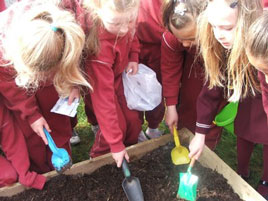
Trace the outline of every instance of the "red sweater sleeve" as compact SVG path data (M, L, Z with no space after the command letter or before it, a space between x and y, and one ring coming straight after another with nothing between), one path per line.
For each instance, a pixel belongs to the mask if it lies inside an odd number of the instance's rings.
M215 87L211 89L208 88L208 83L206 83L203 87L198 97L197 102L197 115L196 128L195 132L203 134L207 134L218 111L218 109L220 105L224 98L223 97L223 88L217 87Z
M263 105L265 112L268 118L268 84L266 83L265 76L262 72L258 72L258 77L261 85L262 97Z
M11 71L10 67L0 67L0 92L3 96L5 100L6 105L10 110L19 112L22 119L27 120L29 124L30 125L42 116L39 111L39 109L34 95L30 96L28 96L26 91L21 88L19 88L16 84L13 75L15 74Z
M178 97L183 68L184 53L183 48L176 38L177 37L173 36L170 32L165 32L163 35L162 39L161 48L161 73L162 77L163 95L166 100L166 104L167 106L172 105L176 105L178 102Z
M263 4L264 8L267 8L268 6L268 0L263 0Z
M132 43L129 55L129 61L132 62L137 62L138 64L139 58L140 48L140 44L138 39L135 33Z
M0 2L0 12L5 10L6 9L5 2L6 1L2 0Z
M117 113L117 100L115 92L114 73L112 68L115 57L113 53L113 44L106 46L102 45L101 48L102 50L99 54L97 58L88 59L86 63L86 67L88 75L92 78L94 90L91 94L92 103L95 114L104 138L110 146L111 152L118 152L122 151L125 147L123 143L123 134L119 126L119 119Z

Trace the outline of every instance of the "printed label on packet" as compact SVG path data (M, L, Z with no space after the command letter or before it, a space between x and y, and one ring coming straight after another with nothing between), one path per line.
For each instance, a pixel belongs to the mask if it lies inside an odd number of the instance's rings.
M52 109L51 108L51 112L68 116L73 117L76 115L78 106L79 106L79 100L78 98L74 99L74 100L71 105L68 105L68 97L66 98L59 98L59 99Z

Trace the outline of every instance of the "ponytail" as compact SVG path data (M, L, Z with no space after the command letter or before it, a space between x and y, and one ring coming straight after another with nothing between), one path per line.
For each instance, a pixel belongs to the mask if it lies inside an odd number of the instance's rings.
M50 75L54 75L53 82L57 91L60 96L68 96L73 86L85 86L91 89L91 85L87 82L82 73L79 66L85 39L84 33L80 26L76 22L74 17L70 12L62 10L52 3L34 7L19 17L22 19L15 19L11 26L10 32L7 37L4 47L6 58L12 62L17 73L17 75L15 79L18 86L28 89L38 89L40 82L45 81Z

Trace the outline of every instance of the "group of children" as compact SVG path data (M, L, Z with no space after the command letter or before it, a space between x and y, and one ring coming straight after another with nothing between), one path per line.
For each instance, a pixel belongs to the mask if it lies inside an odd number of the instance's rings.
M69 104L76 98L83 97L88 120L96 131L95 140L90 152L92 158L111 152L116 163L119 168L124 160L130 161L125 147L136 143L161 136L162 132L158 128L165 114L165 121L171 132L176 128L186 127L196 134L189 146L190 157L199 158L205 143L214 150L223 129L212 124L216 115L228 102L240 102L235 123L235 133L237 137L237 171L245 180L250 176L249 165L250 157L256 143L263 144L263 174L257 190L268 200L268 131L266 115L268 111L268 71L266 57L268 53L266 36L268 24L267 15L263 9L264 2L260 0L103 0L51 0L47 1L35 0L22 0L0 13L0 110L0 138L1 148L5 155L0 157L0 187L11 184L18 180L25 185L40 189L44 186L45 178L40 174L52 170L51 155L43 129L44 127L50 132L57 146L64 148L71 154L70 140L76 121L69 117L49 112L59 97L69 97ZM163 87L163 100L154 110L143 112L131 110L127 107L122 80L122 73L130 71L133 76L138 70L138 63L143 63L156 72L157 78ZM148 122L148 128L145 133L141 130L145 118Z

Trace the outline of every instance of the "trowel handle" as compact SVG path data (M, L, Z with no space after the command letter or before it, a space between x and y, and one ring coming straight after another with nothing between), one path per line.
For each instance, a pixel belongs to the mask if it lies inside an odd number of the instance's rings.
M192 168L193 167L196 160L195 158L192 158L190 164L188 165Z
M188 167L188 168L187 172L190 173L192 168L193 167L196 160L195 158L192 158Z
M57 149L58 149L55 143L50 134L46 129L47 128L43 128L44 132L46 135L46 137L48 141L49 148L50 148L52 152L56 154L58 152Z
M125 177L127 178L131 176L130 170L129 169L128 164L125 158L124 157L122 164L122 169Z
M175 126L173 128L173 134L176 147L182 146L180 144L179 136L178 138L178 132Z

